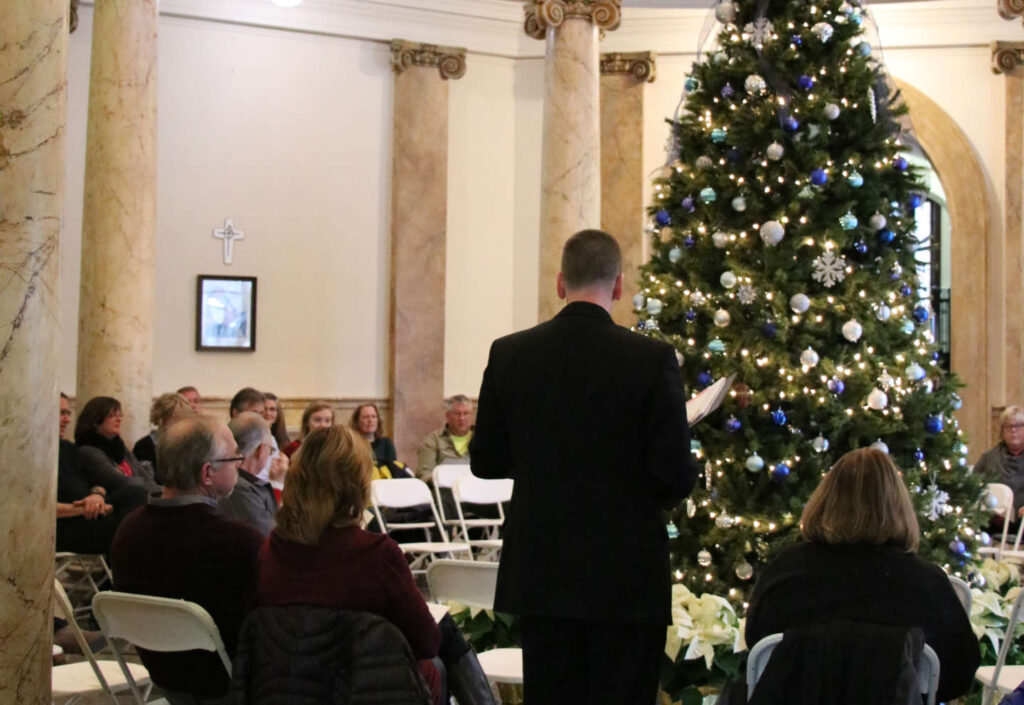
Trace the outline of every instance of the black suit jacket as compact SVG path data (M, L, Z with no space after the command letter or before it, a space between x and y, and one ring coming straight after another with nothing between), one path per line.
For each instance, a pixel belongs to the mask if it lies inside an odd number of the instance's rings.
M493 342L479 397L476 426L470 446L473 474L486 478L511 477L516 483L505 527L495 609L517 614L605 622L664 625L670 622L670 579L667 530L662 510L689 494L697 474L690 454L683 385L673 347L616 326L607 312L597 305L577 301L566 306L553 320Z

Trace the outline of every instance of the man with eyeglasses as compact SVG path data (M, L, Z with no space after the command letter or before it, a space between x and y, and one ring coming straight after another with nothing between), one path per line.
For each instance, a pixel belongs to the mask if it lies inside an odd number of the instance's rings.
M198 603L208 611L217 625L228 653L233 656L240 626L246 613L254 606L258 550L264 536L254 527L216 511L218 502L231 494L238 481L239 467L245 459L227 425L206 416L192 416L174 423L157 443L157 460L165 475L164 495L126 517L115 534L111 552L111 566L115 577L114 588L121 591L183 599ZM219 705L227 702L229 677L216 654L200 651L176 653L151 652L140 648L138 652L154 683L161 687L171 705Z
M1013 490L1015 517L1019 519L1024 513L1024 408L1017 406L1007 406L1000 416L1000 424L1001 440L997 445L982 454L975 466L974 471L986 478L989 482L1005 484ZM1002 525L1002 516L993 520L993 524L998 524L1000 532Z

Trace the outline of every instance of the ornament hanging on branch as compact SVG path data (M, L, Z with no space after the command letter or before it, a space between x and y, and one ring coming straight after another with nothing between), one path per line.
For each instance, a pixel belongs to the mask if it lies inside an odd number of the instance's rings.
M812 279L822 284L829 289L845 279L847 263L844 257L831 250L827 250L812 261Z

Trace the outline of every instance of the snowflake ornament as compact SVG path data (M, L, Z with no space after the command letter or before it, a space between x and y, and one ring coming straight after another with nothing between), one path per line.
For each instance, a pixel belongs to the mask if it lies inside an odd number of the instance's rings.
M695 306L700 306L706 303L707 298L702 292L698 291L694 291L690 296L691 303Z
M744 33L756 49L760 50L768 40L772 38L774 28L771 22L765 17L760 17L752 23L748 23L744 28Z
M935 484L929 486L927 499L928 503L927 518L934 521L943 516L948 510L949 493L939 490Z
M747 284L742 284L737 291L737 297L742 305L752 305L757 299L757 291L751 286Z
M873 86L868 88L867 95L872 122L877 124L877 100L874 88Z
M828 250L818 257L812 262L813 273L812 278L826 287L831 288L844 279L846 275L846 268L847 264L844 256L837 256L833 251Z
M887 392L895 383L895 379L886 371L882 371L884 372L879 376L877 380L880 388Z

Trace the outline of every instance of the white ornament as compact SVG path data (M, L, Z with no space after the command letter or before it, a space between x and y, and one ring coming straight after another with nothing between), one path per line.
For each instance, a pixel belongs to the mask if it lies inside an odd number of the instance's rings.
M766 156L771 160L775 161L780 160L783 156L785 151L783 145L777 142L771 142L766 149Z
M863 332L861 324L856 319L852 319L843 324L842 331L844 338L851 342L856 342L861 336Z
M632 302L633 302L634 309L639 310L643 308L645 304L646 297L642 293L638 293L633 296Z
M877 450L889 455L889 447L884 442L879 439L872 443L870 447Z
M696 163L697 167L701 169L707 169L713 167L713 162L710 157L703 155L697 158Z
M877 123L877 99L873 87L868 87L867 93L869 108L873 123Z
M820 359L818 353L812 348L809 347L801 353L800 358L801 365L810 368L816 367Z
M871 216L870 217L868 222L870 227L874 230L880 230L884 228L887 222L885 216L880 213L876 213Z
M812 262L812 278L830 289L846 277L846 268L847 264L845 259L842 255L837 256L832 250L827 250Z
M647 313L653 316L660 314L663 308L663 303L659 299L655 298L647 299L646 308Z
M747 470L753 473L758 472L764 467L764 461L756 452L748 457L745 463Z
M753 567L747 561L743 561L736 565L735 572L738 579L745 580L749 580L753 575Z
M727 529L731 528L734 524L735 520L731 517L725 514L720 514L715 520L716 526L721 529Z
M811 303L809 297L802 293L797 293L790 298L789 303L791 310L798 314L806 312L809 308Z
M812 446L816 453L821 453L827 451L830 445L829 441L820 434L812 440Z
M737 278L735 274L731 271L727 271L722 273L720 277L720 283L724 288L729 289L733 288L737 283Z
M906 377L912 381L918 381L924 378L927 372L917 363L913 361L905 370Z
M668 254L668 258L671 263L677 263L681 260L683 256L683 252L681 248L677 247L672 247Z
M754 303L757 299L757 291L751 286L747 284L743 284L738 288L737 297L743 305L749 305Z
M829 103L824 107L823 112L824 117L829 121L833 121L838 118L841 112L840 106L834 103Z
M785 232L782 224L774 220L770 220L762 224L760 228L760 235L765 244L769 246L773 246L777 244L783 239Z
M867 400L867 404L871 409L878 410L884 409L888 403L888 397L881 389L875 388L868 394Z
M767 85L763 77L757 74L752 74L747 76L744 82L744 86L747 93L753 95L761 95L766 91Z
M834 28L829 24L825 22L820 22L812 26L811 30L818 38L823 43L827 43L832 37L834 33Z
M711 566L712 558L711 553L705 549L703 549L697 553L697 561L700 566L705 567Z
M876 312L876 318L881 321L887 321L891 316L891 311L890 307L885 304L880 304Z
M720 231L716 232L712 235L712 242L716 248L723 249L728 246L729 242L729 236L725 233Z
M715 10L715 16L718 21L725 24L733 22L736 16L736 7L734 3L727 1L718 4Z
M937 485L930 485L928 489L928 505L927 518L934 521L945 515L948 510L949 493L938 489Z
M731 317L728 311L723 309L719 309L714 312L713 317L714 324L719 327L727 327L731 321Z
M895 385L895 379L891 376L887 370L884 370L877 380L880 387L885 391L887 391Z
M738 196L732 199L731 204L733 209L738 212L742 212L746 210L747 206L745 198L741 196Z
M760 17L753 23L748 23L744 28L744 34L748 36L751 42L757 49L761 49L766 42L771 39L774 28L771 22L765 17Z
M934 387L934 383L931 379L927 378L921 381L920 387L924 392L928 394L932 393Z

